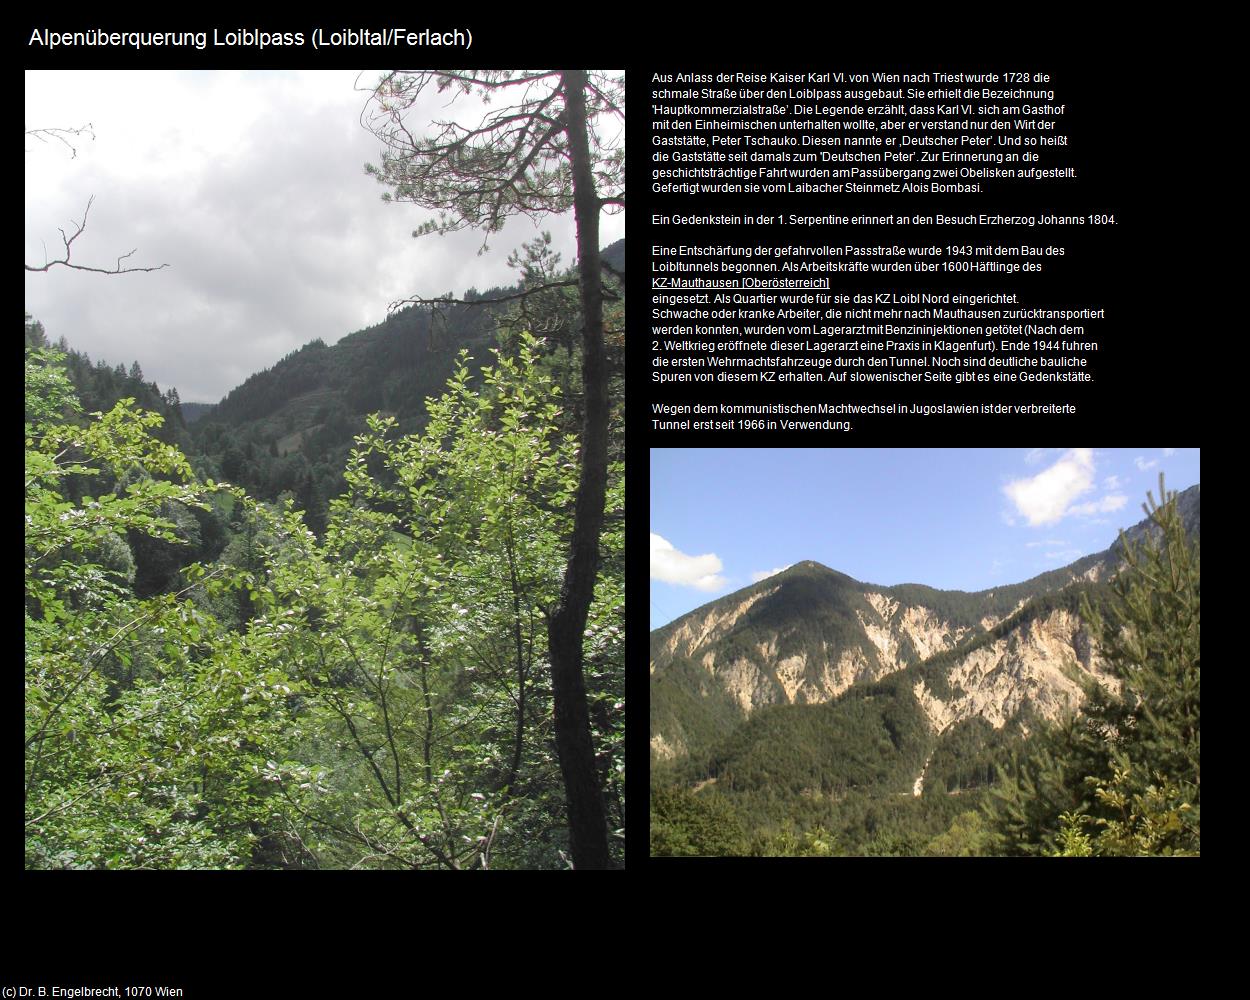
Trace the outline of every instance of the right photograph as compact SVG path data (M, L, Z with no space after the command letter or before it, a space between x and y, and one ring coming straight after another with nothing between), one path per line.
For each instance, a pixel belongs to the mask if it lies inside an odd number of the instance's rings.
M650 852L651 858L1200 856L1200 449L701 449L650 451Z

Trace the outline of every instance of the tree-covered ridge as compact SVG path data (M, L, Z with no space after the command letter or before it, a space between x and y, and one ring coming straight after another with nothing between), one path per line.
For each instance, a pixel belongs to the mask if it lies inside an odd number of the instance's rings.
M204 418L236 428L268 418L308 393L325 392L329 395L319 405L341 406L346 413L361 416L380 410L393 413L405 427L412 418L423 417L425 400L440 389L453 369L458 352L467 348L472 355L493 345L498 322L507 316L505 308L488 304L513 296L525 286L521 284L478 291L470 288L462 299L475 305L405 306L390 314L383 322L349 334L330 347L317 338L232 389ZM624 272L624 240L602 250L605 259L617 262L619 272Z
M877 653L866 637L858 615L877 615L854 580L814 563L803 563L700 610L719 605L737 605L755 597L749 608L709 645L718 664L747 663L758 667L770 700L785 700L784 690L767 665L773 661L815 650L856 651L873 663ZM695 757L702 757L712 745L729 734L745 718L742 707L700 661L707 651L701 648L689 657L669 650L681 620L651 634L651 658L654 665L650 687L650 721L652 734L663 734L668 743Z
M891 679L881 683L858 685L838 699L818 705L775 705L760 709L717 748L706 765L706 773L724 791L768 791L776 795L841 796L854 789L872 787L882 792L910 792L915 773L923 766L929 739L927 721L910 691Z
M725 689L702 666L684 658L674 658L651 677L649 705L649 731L653 734L664 734L666 746L693 759L702 760L708 749L730 733L744 719L741 707ZM665 768L664 758L652 757L652 773Z
M217 423L240 425L266 419L305 393L330 390L348 413L363 414L386 408L410 418L422 410L425 398L450 375L457 351L490 343L495 328L489 310L460 306L432 322L431 310L411 306L388 317L384 322L345 336L331 347L319 338L288 354L272 367L254 374L220 400L210 419ZM469 293L472 299L490 298ZM437 338L432 326L441 327Z
M216 405L215 403L182 402L181 407L184 419L188 427L201 419L209 413L212 412Z
M749 603L750 607L735 623L724 639L747 656L758 657L758 640L763 636L772 639L780 625L784 632L783 641L796 644L805 639L806 619L828 639L855 644L863 642L863 631L854 613L877 614L863 596L864 586L848 576L811 561L805 561L743 589L704 605L651 633L652 658L660 662L667 657L666 649L672 637L688 620L700 618L715 609Z

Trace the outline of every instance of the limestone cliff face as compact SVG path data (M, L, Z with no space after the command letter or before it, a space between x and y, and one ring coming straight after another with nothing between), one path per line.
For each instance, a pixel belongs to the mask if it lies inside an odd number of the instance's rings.
M780 701L778 685L773 672L763 670L750 659L740 658L728 662L715 671L716 678L733 699L740 705L744 713L749 715L755 708Z
M1027 704L1045 719L1054 720L1067 708L1077 709L1084 699L1081 681L1090 679L1118 691L1118 681L1108 674L1082 621L1069 611L1057 610L1042 618L1037 618L958 660L945 679L951 691L938 695L922 680L917 681L913 691L937 733L958 722L978 715L999 729Z
M913 689L936 731L941 732L956 722L978 715L999 729L1027 704L1043 717L1054 720L1067 708L1078 708L1083 699L1082 676L1116 689L1119 683L1107 673L1084 624L1071 612L1059 610L1033 620L956 661L946 677L950 693L939 696L920 679ZM861 625L875 655L868 655L860 648L832 650L826 645L817 652L778 656L776 640L758 645L758 657L741 657L717 663L716 650L705 651L699 660L712 678L728 692L746 716L766 704L816 704L835 698L860 680L876 680L909 665L902 655L904 637L922 660L953 647L971 630L941 622L930 610L919 606L901 608L897 602L870 592L864 596L879 613L877 622L861 614ZM714 622L688 623L689 633L713 634ZM659 746L675 756L660 737ZM696 644L690 651L698 655L701 647Z
M713 671L714 675L738 704L745 716L761 706L773 704L818 704L836 697L861 679L881 677L884 672L878 663L871 660L859 649L845 650L835 657L828 655L827 649L820 655L810 657L804 653L766 660L764 666L745 657L733 660Z

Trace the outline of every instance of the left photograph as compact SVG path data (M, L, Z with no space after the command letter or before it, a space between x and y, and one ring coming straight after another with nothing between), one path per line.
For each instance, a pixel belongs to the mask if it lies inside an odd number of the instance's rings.
M364 71L360 72L26 72L25 101L25 869L599 869L625 866L625 73L575 70Z

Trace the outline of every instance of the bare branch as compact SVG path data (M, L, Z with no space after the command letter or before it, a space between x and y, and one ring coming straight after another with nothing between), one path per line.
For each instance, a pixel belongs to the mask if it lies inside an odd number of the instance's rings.
M64 257L49 261L45 259L43 266L25 265L25 270L31 272L46 272L58 265L77 270L105 274L116 274L158 271L170 265L166 264L149 267L122 266L122 262L137 252L137 248L119 256L113 269L95 267L70 262L73 243L86 229L88 215L94 200L92 195L87 204L81 222L71 221L75 227L72 234L67 235L64 229L59 229L64 247Z

